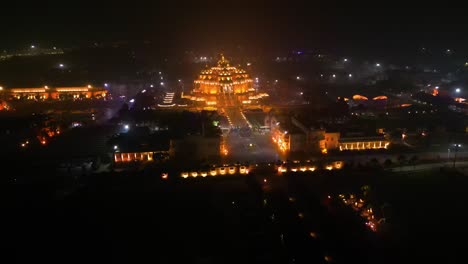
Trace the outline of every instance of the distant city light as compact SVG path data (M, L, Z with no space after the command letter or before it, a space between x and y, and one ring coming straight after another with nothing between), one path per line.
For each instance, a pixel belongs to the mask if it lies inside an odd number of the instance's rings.
M377 68L378 67L381 67L381 64L380 63L376 63Z
M31 45L31 49L37 48L35 46L35 45Z
M64 66L64 64L59 64L59 67L63 68Z
M133 103L135 102L135 99L132 99L128 102Z
M178 82L181 82L181 79L178 79Z
M104 86L107 87L109 86L108 83L104 83Z
M124 126L125 130L129 130L129 128L130 128L128 124L127 124L125 125Z
M334 78L336 78L336 75L334 74L331 76Z
M159 75L163 74L161 73L163 72L159 72Z
M460 93L461 91L461 89L460 88L456 88L455 91L456 93Z
M46 89L50 88L46 85L46 86L43 87Z
M346 58L342 61L347 62L349 60Z
M303 92L300 92L300 95L303 95Z
M164 82L160 82L160 85L163 86L164 84Z
M251 63L249 62L248 61L247 66L251 66Z
M276 84L278 81L279 80L275 80Z
M52 48L55 50L58 48L54 47Z
M4 87L0 86L0 90L3 90L3 88Z
M352 74L347 75L351 78L352 76Z
M152 84L151 83L150 88L153 88L155 86Z
M299 76L297 76L296 79L299 80L302 78Z
M113 149L116 150L118 149L118 146L116 145L114 145Z
M146 92L145 88L143 91L142 89L142 93L145 93Z
M88 88L92 88L92 86L91 85L87 85Z
M439 89L439 86L435 86L435 89Z

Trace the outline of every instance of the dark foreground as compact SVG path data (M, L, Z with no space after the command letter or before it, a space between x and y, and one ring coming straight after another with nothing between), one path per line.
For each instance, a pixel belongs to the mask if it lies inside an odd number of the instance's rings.
M8 196L6 216L10 220L6 226L9 252L14 254L15 262L28 263L234 263L386 263L419 263L436 260L446 262L465 259L466 243L462 243L467 233L465 210L468 198L465 194L468 179L459 173L443 171L395 174L373 171L360 172L344 170L340 172L322 172L279 176L265 171L247 176L232 176L207 178L162 180L156 175L124 174L96 175L79 180L79 184L65 192L56 192L61 186L61 181L10 184L5 192ZM371 192L368 196L374 208L383 208L387 222L375 232L369 229L359 215L339 202L338 194L359 193L364 185L370 186Z

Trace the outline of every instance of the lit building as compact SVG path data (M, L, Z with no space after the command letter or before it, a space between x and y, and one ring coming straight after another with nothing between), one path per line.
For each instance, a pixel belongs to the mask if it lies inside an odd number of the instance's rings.
M46 86L37 88L7 88L0 90L1 97L7 100L45 100L49 99L56 100L81 99L90 98L105 98L109 92L106 89L102 88L93 87L89 85L88 86L78 87L57 87L53 88Z
M154 161L159 162L168 160L171 152L171 143L165 132L154 133L150 133L148 129L144 127L132 127L133 134L121 134L119 137L111 139L108 143L108 149L112 151L113 155L113 160L115 164L124 164L130 162L152 162Z
M272 122L270 126L272 140L277 146L280 151L285 152L293 152L291 153L300 152L304 152L308 150L305 143L307 138L307 134L293 124L284 119L280 122L277 121L276 117L272 117L271 120Z
M8 104L4 101L0 100L0 111L5 110L9 110L10 108Z
M246 72L245 70L230 66L229 61L225 59L223 55L221 55L221 59L218 61L217 66L202 71L199 76L194 82L194 92L197 93L214 95L223 93L240 94L246 93L253 90L252 85L253 85L253 81Z
M323 135L322 137L323 139L319 141L320 148L322 153L327 153L327 150L331 149L335 149L339 148L340 140L340 133L338 132L326 132L322 130Z
M379 149L387 149L390 143L390 142L382 137L364 137L360 138L341 138L339 143L339 147L340 151L349 150L356 150Z
M152 152L125 152L127 153L117 152L119 153L114 153L114 162L117 163L125 162L144 161L152 161L154 153Z
M343 99L352 107L355 107L359 105L361 105L372 108L385 108L388 102L388 97L384 95L374 96L376 97L370 98L369 98L365 96L357 94L356 94L351 97L352 98L348 98L344 97ZM337 98L340 99L340 97Z
M281 151L290 152L322 153L326 154L331 150L338 150L342 151L347 150L387 149L391 143L382 135L380 136L366 136L363 134L358 136L349 134L344 136L339 132L328 132L323 129L314 129L309 125L305 125L304 121L301 121L296 118L292 117L290 123L287 118L282 120L282 122L278 122L276 117L270 117L272 139ZM285 129L285 123L288 130Z
M324 135L322 140L320 140L320 149L322 153L326 153L330 150L334 150L339 149L340 151L349 150L356 150L379 149L387 149L390 143L389 141L382 136L368 137L341 137L341 132L327 132L323 131Z

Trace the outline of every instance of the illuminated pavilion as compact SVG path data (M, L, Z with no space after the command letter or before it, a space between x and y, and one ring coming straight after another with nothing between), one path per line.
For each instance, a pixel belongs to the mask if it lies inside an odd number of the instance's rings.
M3 98L5 100L36 100L34 101L51 99L51 100L74 99L85 99L96 98L94 99L104 98L108 95L108 91L101 87L94 87L90 85L85 86L75 87L50 87L46 86L42 87L26 88L6 88L0 87L0 98Z
M214 95L221 94L243 94L253 90L253 81L246 72L245 70L230 66L229 61L225 59L223 55L221 55L221 59L218 61L217 66L203 70L194 82L194 92L197 93Z

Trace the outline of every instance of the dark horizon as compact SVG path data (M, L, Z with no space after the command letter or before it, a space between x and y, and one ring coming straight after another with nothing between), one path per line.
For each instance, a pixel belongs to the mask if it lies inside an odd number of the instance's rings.
M5 8L4 16L0 20L0 28L6 37L0 45L1 49L16 49L34 44L46 46L78 46L94 42L113 41L141 42L147 40L155 42L162 47L170 47L182 50L193 49L220 50L229 47L243 46L253 50L320 49L341 54L357 54L365 56L374 56L388 54L405 56L423 47L437 51L447 49L459 51L468 44L467 23L463 18L461 9L424 6L415 9L397 5L388 8L327 6L319 4L312 10L310 5L301 4L285 6L259 5L238 3L239 6L222 6L210 4L165 5L149 4L132 7L114 5L102 6L47 6L33 5Z

